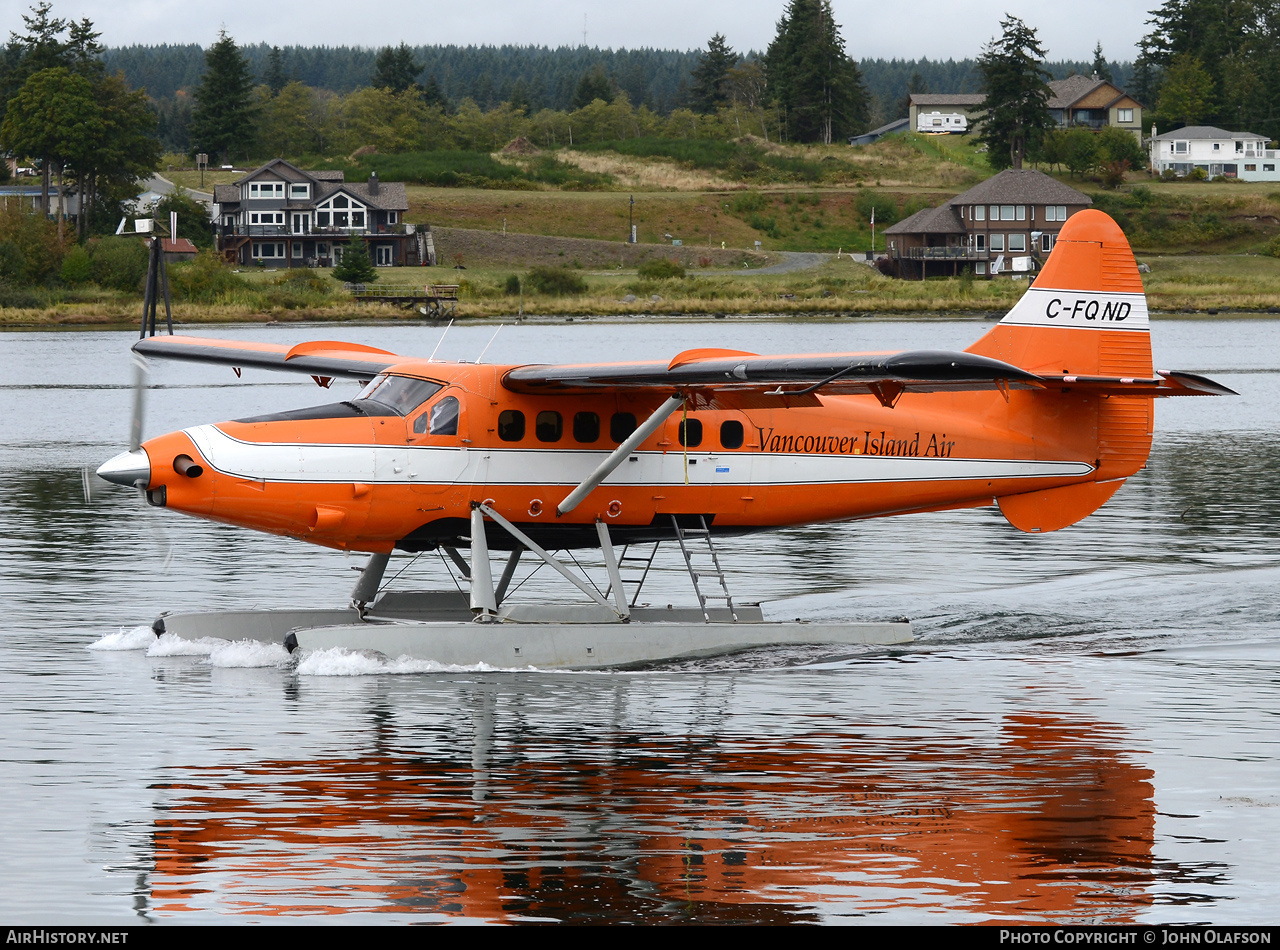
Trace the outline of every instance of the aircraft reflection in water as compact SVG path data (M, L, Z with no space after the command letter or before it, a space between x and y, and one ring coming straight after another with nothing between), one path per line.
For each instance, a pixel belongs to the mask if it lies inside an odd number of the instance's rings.
M1044 715L1006 716L997 732L972 738L960 750L954 740L809 735L760 739L715 735L704 739L610 732L597 735L589 752L538 759L494 738L494 708L478 710L473 749L448 758L389 754L297 761L268 761L233 768L188 768L155 824L149 909L162 916L193 911L258 915L409 911L488 921L554 920L791 922L835 915L870 915L918 907L922 915L947 905L973 922L1127 923L1152 901L1154 809L1151 771L1124 761L1121 729L1102 723Z

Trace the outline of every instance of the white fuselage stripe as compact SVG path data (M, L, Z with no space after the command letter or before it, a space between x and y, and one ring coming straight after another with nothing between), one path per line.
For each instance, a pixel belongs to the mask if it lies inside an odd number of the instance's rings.
M589 475L608 453L602 450L491 448L247 442L226 435L214 425L184 429L214 471L252 481L324 484L477 484L573 487ZM675 452L637 451L602 483L622 487L814 485L893 482L1087 477L1094 469L1088 462L1072 461L752 452L689 453Z

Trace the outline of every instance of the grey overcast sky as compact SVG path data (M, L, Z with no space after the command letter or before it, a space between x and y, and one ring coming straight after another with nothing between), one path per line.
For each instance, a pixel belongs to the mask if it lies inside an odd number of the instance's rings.
M241 44L360 46L457 44L577 45L583 42L584 16L587 45L604 47L698 49L716 32L722 32L735 50L764 49L774 34L785 0L680 0L650 0L621 4L567 0L551 3L534 0L473 0L456 4L413 0L383 0L367 7L349 0L311 0L305 4L265 3L258 0L53 0L53 15L74 19L91 18L108 46L193 42L208 46L223 28ZM1000 18L1009 12L1036 28L1050 59L1086 59L1099 39L1109 59L1133 59L1151 10L1160 0L1078 0L1066 5L1027 0L917 0L896 3L879 0L831 0L849 53L856 58L962 58L973 56L998 32ZM19 30L31 0L0 0L5 30Z

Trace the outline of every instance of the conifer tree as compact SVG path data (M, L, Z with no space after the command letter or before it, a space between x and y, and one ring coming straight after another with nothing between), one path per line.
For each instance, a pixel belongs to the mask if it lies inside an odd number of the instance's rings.
M713 114L719 106L728 102L729 96L726 87L726 80L729 73L738 63L740 58L728 45L724 36L718 32L708 41L706 53L699 53L699 62L692 72L692 86L690 92L691 107L696 111L705 114Z
M782 107L784 123L790 137L796 141L829 143L864 127L868 114L867 95L856 63L847 55L829 0L790 0L778 27L778 31L766 54L766 70L771 97Z
M231 37L222 31L216 43L205 53L206 70L196 91L197 105L190 120L190 135L196 149L220 155L224 160L232 153L244 155L254 139L256 112L252 102L253 80L248 62Z
M981 107L984 111L981 139L988 147L988 160L992 167L1021 169L1027 151L1036 145L1051 123L1047 105L1051 92L1047 85L1049 74L1043 67L1045 53L1038 40L1036 31L1016 17L1008 16L1001 21L1002 35L988 44L978 62L986 95Z
M1108 82L1114 82L1113 76L1103 52L1100 40L1096 44L1093 54L1092 71L1097 78Z
M417 79L423 68L416 60L413 50L403 42L397 47L385 47L379 50L375 62L375 67L371 82L375 88L388 88L397 94L417 86Z
M350 284L362 284L374 282L377 278L377 271L368 254L364 241L357 238L353 238L343 249L340 261L332 272L334 279Z

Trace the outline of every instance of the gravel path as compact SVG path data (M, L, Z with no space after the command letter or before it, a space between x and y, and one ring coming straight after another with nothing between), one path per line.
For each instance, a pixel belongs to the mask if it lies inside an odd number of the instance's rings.
M800 271L816 267L833 258L829 253L772 251L785 258L782 262L759 269L752 269L751 274L779 274Z

